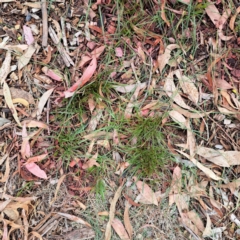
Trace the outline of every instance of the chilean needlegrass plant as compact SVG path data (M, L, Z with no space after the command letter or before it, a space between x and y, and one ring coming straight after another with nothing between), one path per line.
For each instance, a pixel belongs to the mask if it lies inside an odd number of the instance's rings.
M125 134L130 137L128 142L121 146L121 150L117 150L125 155L125 159L130 163L130 167L127 171L130 175L135 174L140 177L151 177L155 173L159 173L164 167L167 163L173 159L167 147L165 142L165 138L161 128L162 117L150 118L145 118L139 117L136 119L134 119L124 124Z

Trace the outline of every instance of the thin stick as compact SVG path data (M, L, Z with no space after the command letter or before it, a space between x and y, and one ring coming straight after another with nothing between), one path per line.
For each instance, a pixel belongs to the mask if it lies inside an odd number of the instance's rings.
M47 7L46 0L42 0L41 2L42 16L43 27L42 38L42 45L43 47L47 47L48 43L48 22Z

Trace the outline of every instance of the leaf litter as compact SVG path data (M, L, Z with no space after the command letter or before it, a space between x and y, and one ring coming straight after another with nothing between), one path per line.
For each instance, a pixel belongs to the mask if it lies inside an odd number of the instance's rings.
M95 4L88 1L74 1L68 9L69 1L56 1L49 3L31 2L1 1L4 11L0 19L0 80L0 154L1 226L3 230L0 234L2 239L51 239L52 235L64 235L65 239L101 239L105 235L105 239L145 239L177 239L200 239L205 238L218 239L239 238L238 228L240 215L237 206L239 199L239 116L239 43L239 7L235 2L219 1L205 3L201 1L152 1L123 2L120 9L118 3L98 0ZM151 121L160 117L164 145L172 154L172 161L168 156L166 165L156 169L152 176L143 177L140 169L133 175L130 148L135 147L152 153L154 142L145 140L147 134L160 131L155 129L142 136L130 131L141 122L141 118ZM170 228L170 218L165 216L164 224L159 224L160 211L168 201L169 210L180 224L177 229ZM106 218L96 218L88 209L98 207L90 205L99 195L109 201L105 206L101 205L98 212L107 212ZM144 161L151 159L148 154ZM135 12L131 17L128 12Z

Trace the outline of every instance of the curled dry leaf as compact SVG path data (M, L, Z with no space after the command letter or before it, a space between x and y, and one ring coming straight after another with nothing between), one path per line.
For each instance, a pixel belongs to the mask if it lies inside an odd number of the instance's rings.
M178 94L178 90L175 85L173 79L174 72L170 72L166 79L165 80L164 89L169 97L180 106L186 109L190 109L188 110L192 109L187 105L186 104L179 93Z
M162 0L161 3L161 17L165 23L166 23L168 27L170 27L170 23L166 16L165 11L166 0Z
M164 53L161 55L159 55L157 60L160 73L162 73L163 70L166 65L169 61L171 57L171 51L177 48L180 48L179 45L175 44L171 44L167 46Z
M115 218L114 220L113 218L112 224L111 224L113 228L116 232L120 238L122 240L130 240L130 239L122 223L119 219Z
M32 56L36 50L36 48L32 45L30 45L26 51L18 60L18 69L20 70L25 66L28 64L32 57Z
M240 6L239 6L236 11L236 12L231 18L229 24L230 29L235 32L234 30L234 26L237 15L240 13Z
M194 83L188 77L181 74L180 70L176 70L178 71L175 71L175 74L179 80L180 85L183 90L184 93L187 94L189 99L196 104L198 103L199 97L199 93Z
M16 99L12 99L13 104L15 104L19 103L23 105L28 108L29 108L29 104L25 99L21 98L14 98Z
M212 235L212 231L211 226L212 225L211 220L208 214L207 215L207 221L206 226L203 232L203 237L210 237Z
M53 87L52 89L50 89L44 93L40 99L38 106L37 115L37 116L38 121L41 117L41 115L45 105L46 104L54 89Z
M211 170L203 165L194 158L191 156L190 156L187 154L181 151L177 150L180 153L184 156L188 158L190 160L201 170L209 177L212 178L212 179L217 181L223 179L218 176Z
M154 193L150 187L145 183L141 181L137 181L136 184L137 187L139 191L141 196L143 199L145 204L153 204L157 206L158 206L158 202L156 197Z
M77 223L79 223L91 228L91 225L82 219L76 216L70 214L58 212L56 213L59 214L59 215L68 219Z

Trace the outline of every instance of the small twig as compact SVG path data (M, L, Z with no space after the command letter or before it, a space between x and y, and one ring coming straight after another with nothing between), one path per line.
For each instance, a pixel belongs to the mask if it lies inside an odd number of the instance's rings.
M42 36L42 45L43 47L47 47L48 43L48 20L47 9L47 5L46 0L42 0L41 2L42 16L43 29Z

